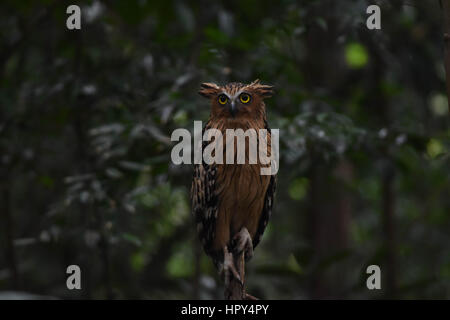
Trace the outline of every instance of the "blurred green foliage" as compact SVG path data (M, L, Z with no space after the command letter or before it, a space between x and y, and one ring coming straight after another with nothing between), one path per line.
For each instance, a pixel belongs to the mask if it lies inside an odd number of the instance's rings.
M276 95L267 102L270 127L280 128L281 158L277 198L273 218L248 268L248 291L258 297L276 299L321 298L450 298L450 169L449 162L450 134L438 1L376 1L382 8L382 30L368 30L365 26L367 0L263 1L79 1L82 11L82 30L69 32L65 27L67 1L5 1L0 6L0 136L1 212L0 290L14 290L65 298L222 298L222 287L210 260L201 252L190 215L189 195L192 166L171 164L171 132L179 126L193 131L193 120L208 120L208 103L196 94L201 82L249 82L257 78L276 87ZM82 291L70 291L65 288L66 266L77 263L82 269ZM370 263L382 266L382 291L367 291L365 270Z

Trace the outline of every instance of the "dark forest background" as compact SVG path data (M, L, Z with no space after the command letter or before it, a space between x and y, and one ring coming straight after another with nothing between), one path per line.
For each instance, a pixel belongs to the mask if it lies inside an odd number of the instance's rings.
M190 211L189 196L192 166L171 164L171 132L178 127L193 130L193 120L208 120L209 104L197 94L200 83L260 80L276 87L276 95L267 102L270 126L280 129L280 166L277 197L271 222L248 267L248 291L259 298L278 299L344 298L371 299L450 298L450 131L443 58L442 15L438 0L412 1L321 0L311 1L84 1L1 1L0 9L0 298L41 296L90 299L119 298L173 299L178 298L222 299L223 287L209 258L200 249ZM66 289L66 268L73 263L82 267L82 291ZM82 29L76 32L66 29L67 5L78 4L82 10ZM366 289L366 268L373 263L382 267L382 290ZM381 6L382 30L366 29L366 7L375 3Z

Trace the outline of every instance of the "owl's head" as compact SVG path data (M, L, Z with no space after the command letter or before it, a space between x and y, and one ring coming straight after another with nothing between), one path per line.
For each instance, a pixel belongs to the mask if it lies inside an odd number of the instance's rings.
M252 118L259 117L263 117L265 113L265 108L264 99L272 96L273 92L273 87L269 85L264 85L259 82L259 79L249 84L245 84L233 82L222 86L212 83L205 83L201 84L201 89L199 90L199 94L211 100L211 108L212 116L216 117L237 118L243 118L248 117Z

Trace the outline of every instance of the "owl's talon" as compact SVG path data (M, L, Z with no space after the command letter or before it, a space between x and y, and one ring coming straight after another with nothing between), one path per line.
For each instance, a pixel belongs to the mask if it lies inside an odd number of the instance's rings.
M239 255L240 253L244 251L245 253L245 259L246 261L250 260L253 256L253 242L251 237L247 229L247 228L244 227L234 236L233 241L233 251L235 255Z
M221 271L220 273L224 280L226 287L228 287L230 282L231 282L231 276L232 276L242 285L244 284L243 283L234 263L233 254L225 247L223 250L224 255L224 259Z

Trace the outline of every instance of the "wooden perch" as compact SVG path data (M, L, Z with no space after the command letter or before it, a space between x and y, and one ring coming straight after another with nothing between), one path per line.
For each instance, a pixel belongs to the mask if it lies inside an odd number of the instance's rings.
M225 288L225 299L230 300L259 300L251 295L245 292L245 262L244 251L243 251L237 255L233 254L234 265L235 265L241 279L242 283L233 277L229 284L229 286Z

